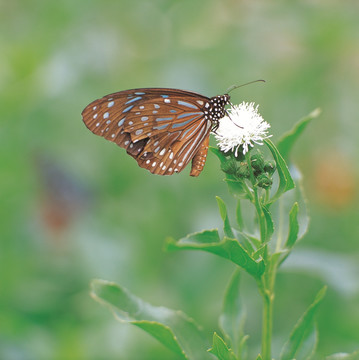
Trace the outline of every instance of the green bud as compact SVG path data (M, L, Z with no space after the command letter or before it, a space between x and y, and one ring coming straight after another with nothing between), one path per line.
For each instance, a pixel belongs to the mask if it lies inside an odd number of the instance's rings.
M249 165L245 162L240 162L239 167L237 169L236 176L239 178L249 178L250 174L248 166Z
M273 182L271 178L267 175L263 173L257 177L257 186L263 188L263 189L267 189L270 188Z
M262 154L258 152L258 153L255 154L251 156L251 165L254 171L254 174L257 176L263 172L264 172L264 159Z
M221 167L222 171L228 174L235 175L237 171L237 166L236 161L232 158L231 158L226 161L226 162L221 164Z
M275 161L266 161L264 165L264 171L270 175L271 175L275 172L276 168L276 164Z

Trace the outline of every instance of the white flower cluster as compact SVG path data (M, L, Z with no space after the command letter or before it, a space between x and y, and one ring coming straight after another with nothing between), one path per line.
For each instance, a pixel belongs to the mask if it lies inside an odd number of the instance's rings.
M268 133L268 129L270 128L270 124L266 122L258 112L258 104L256 107L254 103L248 103L244 102L239 105L232 106L228 111L228 116L223 117L219 122L219 126L215 133L219 148L224 152L233 151L237 157L239 147L242 146L244 155L248 150L249 146L253 147L256 144L262 145L264 139L271 137Z

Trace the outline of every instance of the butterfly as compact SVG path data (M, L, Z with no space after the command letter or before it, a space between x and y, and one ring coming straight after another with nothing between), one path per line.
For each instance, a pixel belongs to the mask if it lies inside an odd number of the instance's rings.
M128 154L136 160L139 166L159 175L170 175L181 172L192 159L190 175L196 177L201 173L205 164L208 150L210 133L218 128L219 120L226 115L225 106L231 102L228 94L216 96L210 98L194 92L167 88L139 88L112 93L90 103L82 112L83 121L91 132L115 143L126 150Z

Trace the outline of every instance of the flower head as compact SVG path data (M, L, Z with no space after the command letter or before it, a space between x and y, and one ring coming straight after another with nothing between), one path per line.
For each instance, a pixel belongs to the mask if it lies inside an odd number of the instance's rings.
M236 157L238 154L238 149L242 146L244 155L248 150L249 146L253 147L256 144L263 145L263 140L270 137L267 132L270 127L270 124L266 122L258 112L258 104L256 107L254 102L250 103L243 102L239 105L234 105L228 111L229 116L223 117L219 122L219 126L215 134L220 150L225 152L234 151Z

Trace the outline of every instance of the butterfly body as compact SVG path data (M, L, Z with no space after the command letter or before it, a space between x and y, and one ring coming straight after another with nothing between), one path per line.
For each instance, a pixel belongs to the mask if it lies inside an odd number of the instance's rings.
M82 113L84 123L92 132L109 140L126 149L127 153L135 159L140 167L145 168L154 174L167 175L182 171L188 163L192 160L191 176L198 176L203 169L206 159L208 148L210 131L218 127L218 122L226 113L225 107L229 102L229 95L221 95L210 98L196 93L182 90L162 88L141 88L139 89L127 90L110 94L89 104Z

